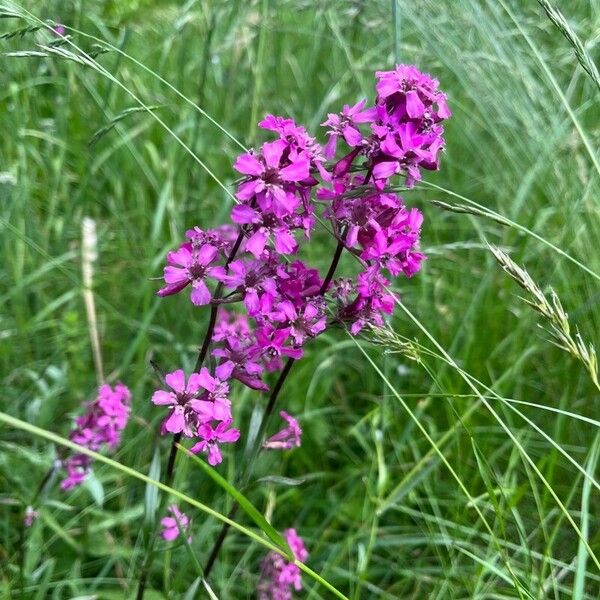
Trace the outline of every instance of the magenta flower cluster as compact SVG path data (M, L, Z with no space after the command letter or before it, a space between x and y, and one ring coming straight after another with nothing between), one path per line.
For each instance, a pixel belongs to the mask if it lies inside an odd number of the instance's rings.
M99 387L97 399L86 404L86 410L83 415L75 418L75 426L70 434L69 439L74 442L96 452L105 447L110 451L114 451L119 443L121 434L127 423L130 412L131 393L127 387L121 383L117 383L114 388L106 384ZM67 473L66 477L61 483L61 489L67 490L83 482L89 473L92 459L86 455L78 453L70 456L61 462Z
M301 575L299 567L283 558L280 554L270 551L263 560L261 566L261 574L258 586L258 594L259 600L292 600L292 589L298 591L302 590ZM295 529L288 529L284 533L287 542L296 560L303 562L307 559L308 553L302 540L298 535Z
M164 297L190 289L193 305L210 305L213 312L219 307L218 318L208 337L211 368L201 367L205 355L187 380L182 370L173 371L164 378L169 389L154 393L152 403L170 408L161 431L197 439L191 451L206 453L211 466L222 462L220 444L238 441L241 432L232 427L233 417L229 391L233 379L255 390L269 392L268 374L280 370L284 359L291 361L302 358L305 344L332 326L343 326L356 336L365 326L382 326L397 301L389 291L390 277L411 277L419 271L425 256L419 250L423 214L416 208L408 208L392 186L392 177L399 175L405 188L411 188L422 178L422 170L437 170L444 143L443 123L451 114L437 80L409 65L399 65L392 71L378 71L374 106L367 106L366 99L336 114L330 114L323 124L328 140L324 147L290 118L269 115L258 124L275 138L237 157L233 168L241 175L231 213L231 223L207 230L195 227L186 232L186 240L167 256L163 287L156 293ZM303 240L310 240L319 213L328 221L338 244L325 277L297 257ZM260 598L289 599L291 587L300 588L300 571L277 554L270 554L264 562ZM296 419L282 410L286 426L263 443L263 449L290 449L300 445L302 431ZM335 273L343 249L355 257L353 276L341 277ZM297 559L306 558L305 547L292 528L285 533ZM223 304L241 304L242 314L225 312Z
M196 227L186 233L188 240L168 256L164 276L166 285L158 293L162 296L176 293L191 285L191 301L197 305L241 301L254 326L251 330L244 325L240 331L224 331L213 339L220 344L212 354L232 367L231 376L257 390L268 389L260 374L281 368L281 357L301 358L303 344L326 329L328 302L333 305L330 323L346 323L354 334L367 324L383 325L383 315L392 313L394 300L387 290L390 281L383 274L412 276L419 270L424 257L418 250L423 215L416 209L407 209L401 197L385 189L392 174L404 174L406 186L420 179L420 169L437 169L443 142L442 121L450 115L444 94L438 90L438 82L413 67L400 65L393 71L378 73L376 106L364 109L364 101L352 107L346 106L340 115L330 115L325 124L330 139L324 150L305 130L290 119L269 115L258 125L277 134L278 139L264 144L259 150L243 153L233 167L244 176L236 195L239 202L230 213L237 230L230 225L206 231ZM298 231L308 239L315 224L315 206L326 203L324 213L344 247L362 260L363 269L354 280L341 277L325 285L318 272L299 260L285 260L299 251ZM339 137L352 149L329 167L325 161L334 157ZM218 290L229 290L223 299L210 290L211 279ZM310 192L316 187L316 202Z

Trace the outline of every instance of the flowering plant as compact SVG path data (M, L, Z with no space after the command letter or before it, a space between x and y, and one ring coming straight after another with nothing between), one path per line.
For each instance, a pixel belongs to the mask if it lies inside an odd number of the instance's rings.
M196 306L211 305L209 324L194 371L187 379L182 369L165 375L166 390L155 391L152 402L169 408L160 432L174 434L173 447L183 436L196 440L190 451L206 453L211 466L222 462L221 444L236 442L243 434L233 426L236 414L229 396L233 379L256 391L271 392L260 431L262 435L280 390L294 362L303 356L305 344L332 326L343 326L354 336L367 326L383 326L385 317L393 312L395 300L389 291L390 277L411 277L418 272L425 257L419 248L423 216L417 208L408 208L401 197L390 188L391 177L402 175L406 189L420 180L422 170L437 170L444 143L442 124L451 114L437 81L413 66L399 65L392 71L376 71L376 101L368 108L365 100L329 116L323 124L328 140L324 147L290 118L269 115L258 125L276 138L238 156L233 168L241 175L230 223L211 229L192 227L179 247L168 254L159 296L170 296L191 288L190 300ZM337 242L328 271L322 278L318 270L297 258L302 245L310 239L320 214L330 225ZM269 557L262 569L273 582L261 588L261 598L289 597L276 586L292 584L299 590L299 574L281 558ZM296 419L284 411L280 413L288 426L257 446L267 449L289 449L300 445L301 429ZM343 249L356 257L359 270L354 277L335 276ZM307 555L294 530L287 530L288 542L302 549L294 554L299 561ZM221 536L204 573L208 574L225 535ZM175 456L172 450L166 477L171 479ZM241 312L226 312L225 304L239 304ZM269 373L280 372L272 390L269 385Z

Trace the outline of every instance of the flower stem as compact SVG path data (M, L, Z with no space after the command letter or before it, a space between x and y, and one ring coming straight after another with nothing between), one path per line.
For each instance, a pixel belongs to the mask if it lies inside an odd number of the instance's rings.
M283 368L272 390L260 424L252 452L240 479L243 485L247 484L255 460L259 453L262 446L262 440L269 420L274 410L278 396L296 360L290 357ZM332 280L339 262L345 243L345 234L341 234L343 239L339 240L330 265L324 280L319 291L319 295L325 294ZM229 523L224 523L212 549L204 569L204 578L208 577L216 560L230 528ZM230 519L234 518L239 507L239 503L234 503L229 514Z
M219 305L218 302L211 305L211 311L208 326L198 356L194 369L194 373L200 371L208 353L211 344L217 317ZM148 576L154 557L154 548L158 531L158 523L156 523L147 550L138 585L136 600L143 600ZM182 436L181 432L173 435L171 446L166 469L164 483L170 487L173 481L175 470L174 468L177 455L177 445L180 441ZM228 256L224 266L226 270L234 259L243 241L245 234L243 229L240 229L238 236ZM223 283L219 282L215 289L214 297L215 301L221 298L223 287ZM162 500L160 507L160 512L164 511L167 495Z

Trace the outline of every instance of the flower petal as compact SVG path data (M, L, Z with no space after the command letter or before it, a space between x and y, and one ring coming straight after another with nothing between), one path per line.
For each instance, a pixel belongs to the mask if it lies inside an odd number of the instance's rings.
M173 405L177 402L175 394L163 390L159 390L154 392L151 400L153 404L158 405Z
M234 168L239 172L246 175L259 176L264 170L264 168L260 161L254 155L249 153L246 153L239 156L234 164Z
M208 304L211 300L212 296L210 291L206 285L203 280L197 280L193 282L193 289L191 295L191 299L193 304L200 306Z
M165 380L168 386L176 392L181 393L185 392L185 375L183 370L179 369L175 371L166 375Z

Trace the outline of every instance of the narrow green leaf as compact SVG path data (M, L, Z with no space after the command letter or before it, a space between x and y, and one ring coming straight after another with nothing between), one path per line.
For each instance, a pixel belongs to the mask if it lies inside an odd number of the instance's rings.
M276 544L284 548L288 554L288 559L293 561L293 555L287 543L283 537L265 518L250 502L247 498L225 479L214 469L181 445L177 444L178 449L188 455L202 470L231 496L238 502L240 506L263 532Z
M147 484L145 492L144 515L145 522L149 524L154 523L158 506L158 489L153 485ZM158 445L155 449L149 471L149 477L153 480L159 481L161 473L160 451Z

